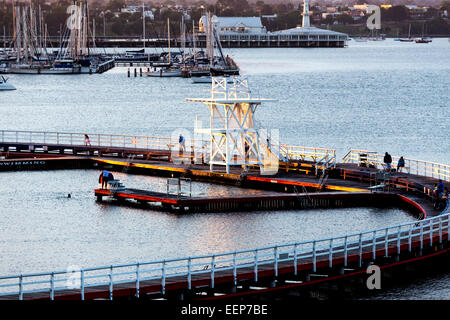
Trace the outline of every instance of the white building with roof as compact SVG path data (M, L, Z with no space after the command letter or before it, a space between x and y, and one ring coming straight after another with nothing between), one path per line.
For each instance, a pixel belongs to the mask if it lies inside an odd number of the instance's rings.
M247 33L256 34L267 33L266 28L262 24L260 17L221 17L213 16L213 21L217 30L219 34L234 33ZM206 28L206 16L204 16L200 19L199 28L199 32L205 32Z
M324 29L317 28L310 25L310 20L312 13L309 9L309 0L304 0L304 9L302 15L302 25L295 28L271 32L268 32L262 24L260 17L213 17L214 24L223 46L228 47L239 47L246 46L250 47L275 46L314 47L312 46L323 47L344 47L348 38L347 34ZM200 19L199 26L200 33L204 33L206 29L206 15Z
M302 22L302 26L298 26L294 28L278 31L270 33L272 35L279 35L282 41L291 40L297 40L322 41L348 41L348 35L346 34L329 30L317 28L310 25L310 18L312 14L309 8L309 0L304 0L304 9L302 15L303 19Z

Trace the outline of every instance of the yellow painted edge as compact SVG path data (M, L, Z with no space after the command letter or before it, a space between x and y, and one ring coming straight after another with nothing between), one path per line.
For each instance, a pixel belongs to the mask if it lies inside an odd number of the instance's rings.
M171 167L167 167L154 165L135 163L131 163L125 162L120 161L108 160L93 158L93 160L114 165L118 165L130 167L137 167L151 169L163 170L168 171L185 172L186 170L184 169Z
M331 190L345 191L352 192L369 191L369 189L354 188L350 187L337 186L331 185L325 185L325 188Z
M134 163L130 163L121 161L109 160L93 158L93 160L109 164L118 165L136 167L152 169L171 171L178 172L185 172L186 170L184 169L171 167L167 167L154 165ZM334 190L351 192L370 191L367 189L355 188L339 186L329 185L325 185L325 189ZM216 175L238 176L239 175L233 174L229 174L217 173ZM204 173L203 171L191 170L194 173L200 174Z

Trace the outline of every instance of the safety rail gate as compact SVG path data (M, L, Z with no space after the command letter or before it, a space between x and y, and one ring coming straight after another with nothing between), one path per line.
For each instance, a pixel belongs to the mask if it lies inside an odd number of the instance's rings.
M405 162L405 169L408 173L413 174L420 175L433 178L445 180L450 182L450 166L433 162L404 158ZM384 155L372 151L352 149L343 157L343 163L359 163L362 155L367 163L371 164L377 167L382 167L384 164ZM397 168L397 163L400 157L396 156L392 156L392 168Z

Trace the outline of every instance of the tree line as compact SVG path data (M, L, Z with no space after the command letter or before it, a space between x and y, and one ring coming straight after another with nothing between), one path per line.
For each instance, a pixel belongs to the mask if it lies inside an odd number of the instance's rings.
M185 19L187 25L186 29L191 31L193 22L197 25L202 15L207 11L219 16L260 16L277 14L276 18L262 19L263 25L270 31L293 28L301 23L301 13L303 9L302 1L296 6L291 3L266 3L261 0L251 3L246 0L218 0L213 4L203 1L199 1L183 8L175 8L176 2L169 0L161 4L145 2L146 11L154 8L153 12L154 20L146 19L146 37L152 37L165 36L167 32L167 17L170 21L172 36L180 35L182 15L189 19ZM96 36L141 36L143 28L142 19L142 12L128 13L119 11L127 6L126 0L110 0L106 3L95 0L89 3L89 14L90 28L92 33L95 24ZM74 3L70 0L59 0L50 5L46 4L44 0L31 0L35 7L41 9L48 32L50 36L58 36L64 32L68 15L67 8ZM450 34L449 22L439 17L439 13L446 9L450 15L450 0L442 0L440 9L430 8L423 18L430 20L428 32L438 34ZM345 25L364 24L367 18L363 17L356 23L351 16L344 14L335 17L329 16L323 19L317 12L317 6L313 4L309 8L321 18L314 23L327 26L331 29L340 28L334 24ZM382 22L406 22L411 20L408 9L404 6L399 5L386 9L382 8ZM4 1L0 6L0 28L4 28L6 35L12 35L12 4ZM347 7L338 7L338 11L347 11ZM30 2L26 1L25 6Z

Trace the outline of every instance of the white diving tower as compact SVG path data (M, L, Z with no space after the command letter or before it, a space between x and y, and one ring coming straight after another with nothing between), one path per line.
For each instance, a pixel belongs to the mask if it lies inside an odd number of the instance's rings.
M226 166L226 172L230 174L230 166L241 166L245 169L249 166L259 166L262 174L268 174L275 167L278 171L279 156L279 149L278 134L274 139L264 130L255 127L255 111L262 102L275 101L271 99L252 99L247 78L233 78L233 83L228 83L228 78L218 77L212 77L211 98L188 98L187 101L204 103L210 112L209 119L210 124L209 128L204 128L196 122L195 134L207 134L209 139L209 154L208 161L212 172L214 165Z

